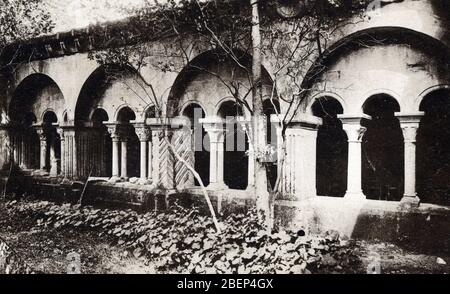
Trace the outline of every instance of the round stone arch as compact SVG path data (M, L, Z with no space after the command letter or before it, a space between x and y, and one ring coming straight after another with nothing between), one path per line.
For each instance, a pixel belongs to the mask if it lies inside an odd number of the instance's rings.
M414 105L414 110L416 111L420 111L420 110L422 103L426 97L433 93L433 92L441 90L449 90L450 88L450 84L441 84L439 85L431 86L419 94L419 95L416 99Z
M125 67L121 67L117 65L111 64L97 67L89 76L84 83L79 93L75 108L75 121L79 122L89 120L92 110L98 107L103 108L111 119L116 118L118 111L121 107L128 106L135 112L137 118L144 117L145 110L151 102L146 103L144 99L147 92L140 85L136 86L136 80L143 78L135 68L129 66ZM121 84L121 78L126 80L133 84L123 83Z
M389 89L375 89L369 91L363 95L362 103L359 109L360 109L360 113L364 113L366 105L373 97L378 96L384 96L389 97L394 100L398 105L399 108L398 111L399 112L403 111L406 107L405 106L402 102L403 102L399 94Z
M119 121L119 116L122 110L129 108L134 114L136 118L137 119L140 115L142 118L142 113L138 111L133 107L127 103L124 103L117 107L115 111L113 116L112 116L114 121L116 122Z
M208 116L208 114L204 106L200 101L196 100L190 100L186 102L185 102L182 106L180 110L180 114L181 114L185 113L186 109L191 106L193 105L197 105L201 108L205 115L206 116Z
M54 108L47 108L42 114L39 122L43 122L47 119L44 119L49 115L47 114L53 113L56 119L57 120L53 122L55 123L58 123L62 121L60 117L58 117L58 115Z
M343 110L343 114L347 113L348 106L346 104L345 99L336 93L328 91L324 91L313 95L311 99L310 98L306 107L306 113L313 115L313 105L318 101L321 99L328 98L332 98L339 102L339 103Z
M239 104L234 97L227 97L222 99L216 104L213 112L215 116L221 116L220 112L223 105L229 102L233 102L234 103ZM240 105L240 109L241 108L243 112L242 115L245 117L249 117L250 113L249 110L242 105Z
M210 50L201 53L192 59L188 65L184 67L175 80L167 99L167 106L166 113L168 117L174 117L180 114L180 111L188 101L196 101L201 104L205 112L211 115L217 113L217 106L219 101L232 95L227 90L223 90L226 86L218 82L219 87L206 87L205 85L209 80L212 81L217 78L210 74L202 81L197 80L203 78L201 75L208 75L207 71L202 71L199 67L215 66L222 65L221 70L230 65L234 67L236 72L245 71L234 63L234 61L226 60L226 55L222 54L215 50ZM251 65L251 56L242 50L236 50L241 63L245 65L250 71ZM263 92L269 85L272 89L273 81L272 77L263 65L262 73L263 77ZM211 92L206 99L204 96L206 91L210 88ZM203 81L202 85L195 85L196 82L198 84ZM235 78L242 78L241 75ZM218 91L224 92L222 95ZM224 72L218 72L220 75ZM247 74L244 78L247 79Z
M324 66L329 66L341 58L341 56L357 48L361 48L361 44L371 45L372 44L377 45L377 40L384 39L394 40L395 42L408 44L413 43L419 49L424 49L429 51L431 47L434 52L434 56L443 60L448 60L450 56L450 49L445 43L431 35L404 27L392 27L380 26L359 30L345 36L331 44L329 48L323 52L322 56L317 58L315 62L309 68L302 84L302 88L310 89L315 83L319 81L321 77L326 71L322 70ZM444 76L436 76L438 80L446 79L446 73L440 73Z
M25 77L15 89L8 106L8 118L14 121L21 111L29 111L33 112L34 116L42 121L44 113L48 110L52 110L57 116L59 121L61 120L63 113L66 109L65 105L66 103L63 92L61 90L60 86L48 75L39 73L35 73ZM46 99L49 101L40 101Z

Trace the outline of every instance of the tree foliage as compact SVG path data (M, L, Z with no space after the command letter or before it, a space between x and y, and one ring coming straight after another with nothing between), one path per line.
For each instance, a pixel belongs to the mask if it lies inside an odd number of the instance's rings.
M9 64L13 62L14 56L9 60L3 60L3 54L6 46L15 43L20 43L42 35L51 33L54 26L53 22L49 13L42 4L42 0L0 0L0 67L5 64Z

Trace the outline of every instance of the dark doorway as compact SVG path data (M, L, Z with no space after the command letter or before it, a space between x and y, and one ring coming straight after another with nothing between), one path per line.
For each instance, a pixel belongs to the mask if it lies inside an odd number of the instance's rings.
M134 127L130 122L136 119L136 116L133 110L132 111L129 107L125 107L119 111L118 116L118 121L126 131L124 132L128 135L127 152L127 174L129 178L136 177L140 177L140 142L138 137L136 134Z
M450 112L450 90L438 90L425 97L420 108L425 114L421 121L417 136L417 157L416 161L417 171L417 188L418 194L422 202L446 205L450 205Z
M346 194L348 161L348 146L346 133L342 128L342 123L337 116L343 113L343 107L336 99L328 97L324 97L316 100L312 107L312 114L323 119L323 123L318 130L316 161L316 183L317 195L322 196L342 197Z
M248 149L248 141L247 136L241 126L237 121L237 117L243 116L243 111L241 107L238 103L232 101L228 101L223 103L219 111L219 115L226 120L227 131L225 136L224 149L225 149L224 156L224 183L231 189L245 190L248 185L248 157L246 153Z
M203 127L199 120L205 117L205 113L200 105L194 103L189 105L185 108L183 112L183 116L189 118L192 132L192 147L194 151L194 167L201 177L202 181L205 186L209 185L210 167L210 152L204 147L210 144L203 138L207 138L206 132ZM197 179L195 179L195 185L200 187L200 185Z
M100 108L97 108L92 115L92 119L94 131L94 149L95 166L92 171L93 176L108 177L112 177L112 140L107 128L104 124L104 122L109 120L108 116L105 110Z
M379 94L369 98L364 105L364 112L373 118L366 123L367 130L363 137L362 148L362 186L364 194L370 199L377 200L400 201L403 196L404 186L404 143L403 136L399 121L395 116L395 112L400 112L400 107L395 99L385 94Z

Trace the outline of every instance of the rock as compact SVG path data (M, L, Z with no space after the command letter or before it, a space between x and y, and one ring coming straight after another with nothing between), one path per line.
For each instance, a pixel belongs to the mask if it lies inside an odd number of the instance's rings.
M133 177L129 179L129 182L132 184L136 184L139 180L139 178L135 177Z
M440 265L447 265L446 261L439 257L436 259L436 263Z
M323 256L322 261L324 265L331 266L336 266L337 264L337 263L336 259L331 256L330 254L327 254Z
M119 179L115 178L112 178L108 180L108 183L113 184L115 184L119 182Z
M339 237L339 232L332 230L326 232L326 239L331 241L334 242L339 240L340 236Z

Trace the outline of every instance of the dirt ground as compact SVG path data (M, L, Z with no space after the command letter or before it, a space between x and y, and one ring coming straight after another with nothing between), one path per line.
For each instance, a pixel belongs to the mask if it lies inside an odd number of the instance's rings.
M28 265L37 270L47 273L66 273L70 263L67 259L68 253L77 252L81 258L81 273L118 273L137 274L156 273L151 264L143 258L136 258L124 248L117 246L112 246L108 241L89 231L73 231L58 229L37 229L33 227L34 219L16 219L8 214L0 202L0 236ZM379 262L381 274L403 274L416 273L420 274L443 273L450 273L450 264L440 264L436 261L440 258L446 263L450 263L450 256L430 255L405 250L396 245L380 242L357 241L355 248L357 254L361 259L362 265L358 272L366 274L368 265L375 260Z
M396 245L382 242L377 242L357 241L357 254L361 259L364 267L368 267L375 260L379 260L380 268L382 274L446 274L450 273L450 255L423 254L404 249ZM442 260L438 264L438 258ZM361 269L363 272L364 268Z

